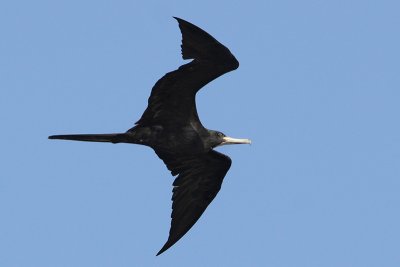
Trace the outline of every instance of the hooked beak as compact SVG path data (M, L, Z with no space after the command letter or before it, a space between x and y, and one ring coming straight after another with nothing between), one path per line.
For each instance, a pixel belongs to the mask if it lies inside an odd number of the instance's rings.
M249 139L241 139L233 138L225 136L224 138L223 136L223 142L219 145L236 144L251 144L251 140Z

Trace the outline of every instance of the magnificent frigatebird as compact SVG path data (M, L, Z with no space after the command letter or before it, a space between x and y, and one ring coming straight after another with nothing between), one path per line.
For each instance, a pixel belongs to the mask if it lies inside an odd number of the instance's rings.
M151 147L167 167L173 176L177 176L173 184L171 226L168 239L157 255L162 253L173 245L189 231L215 197L221 188L222 182L231 165L231 159L227 156L214 150L218 146L228 144L250 144L251 140L230 138L218 131L206 129L201 123L197 113L195 99L196 93L205 85L223 74L238 68L239 63L227 48L209 34L198 27L182 19L174 17L178 21L182 36L181 50L183 59L193 59L190 63L184 64L176 70L166 74L155 84L148 100L148 106L135 126L124 133L98 134L53 135L48 138L81 141L139 144Z

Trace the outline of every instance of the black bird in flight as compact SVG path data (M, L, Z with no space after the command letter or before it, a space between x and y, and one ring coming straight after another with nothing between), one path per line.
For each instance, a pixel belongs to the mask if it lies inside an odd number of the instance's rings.
M173 245L189 231L215 197L221 188L222 182L231 165L231 159L227 156L214 150L218 146L228 144L250 144L251 140L230 138L218 131L206 129L201 123L197 113L195 98L197 92L204 86L221 75L238 68L239 63L227 48L206 32L194 25L182 19L174 17L178 21L182 36L182 43L181 47L183 59L193 59L192 61L165 75L155 84L148 100L148 106L135 126L124 133L98 134L53 135L48 138L81 141L140 144L151 147L161 160L162 159L173 176L177 176L173 184L171 226L168 239L157 255L161 254Z

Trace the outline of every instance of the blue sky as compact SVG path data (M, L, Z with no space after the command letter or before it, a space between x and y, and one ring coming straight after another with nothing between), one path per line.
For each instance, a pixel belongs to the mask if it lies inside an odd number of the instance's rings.
M399 1L292 1L166 1L22 1L3 1L0 5L0 116L1 122L0 215L0 267L115 266L272 266L276 267L349 266L400 266L400 123L400 28ZM158 258L154 256L167 239L170 222L172 176L151 149L134 145L52 141L46 139L50 134L123 132L132 126L145 109L151 87L163 74L176 68L185 62L180 58L180 32L173 16L181 17L205 29L230 49L240 61L240 68L207 85L198 95L198 110L204 125L235 137L252 138L252 146L229 146L218 149L232 158L233 163L219 194L192 230L172 248Z

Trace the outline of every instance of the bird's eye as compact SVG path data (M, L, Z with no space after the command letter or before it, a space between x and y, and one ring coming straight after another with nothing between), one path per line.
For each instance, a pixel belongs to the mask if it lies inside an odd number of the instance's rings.
M217 134L219 137L223 137L223 134L221 132L217 132Z

